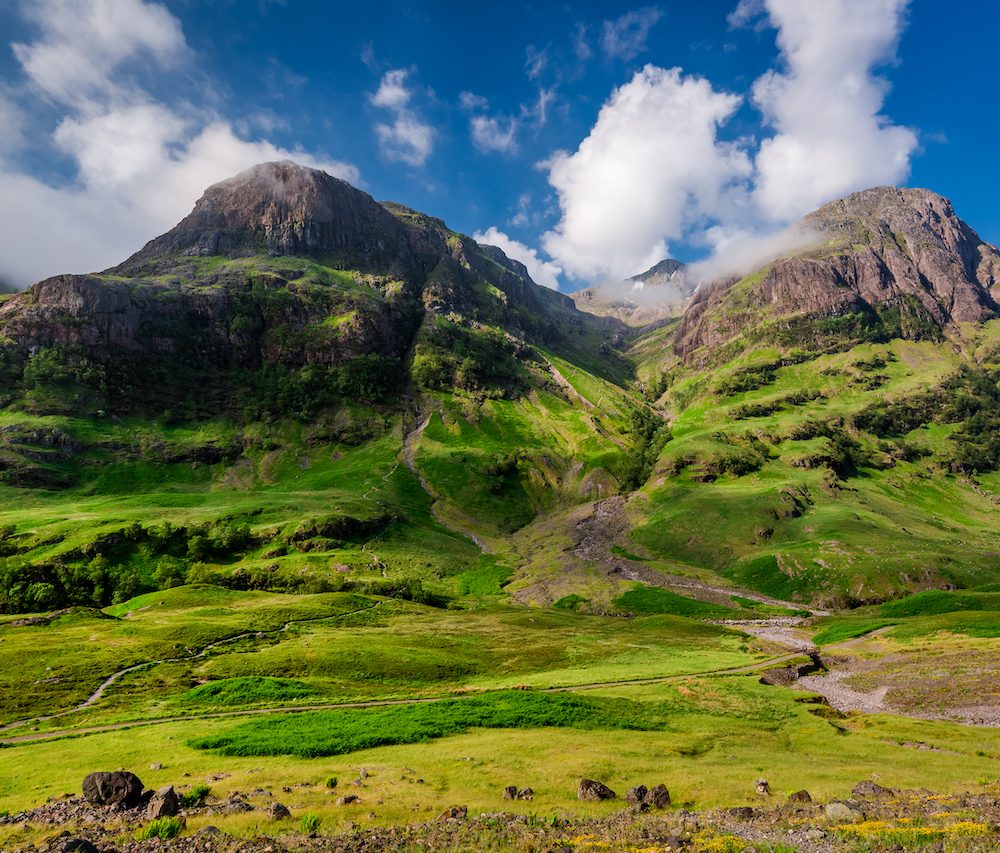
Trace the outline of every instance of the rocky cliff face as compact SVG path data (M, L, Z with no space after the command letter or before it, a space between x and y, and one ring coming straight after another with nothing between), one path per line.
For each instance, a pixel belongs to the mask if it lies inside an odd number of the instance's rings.
M436 246L416 246L406 226L367 194L323 172L286 161L261 164L208 188L187 218L110 272L128 276L144 275L163 268L179 256L212 256L295 255L321 258L338 266L360 269L409 269L429 262Z
M776 342L798 345L815 332L859 336L935 337L943 333L954 323L982 321L996 316L1000 261L997 248L982 241L970 227L957 218L950 202L929 190L882 187L860 192L829 204L804 218L803 226L821 237L821 246L777 261L745 279L713 283L698 290L675 336L675 351L687 360L711 359L712 351L749 332L772 337Z
M111 371L166 376L200 370L256 369L267 364L336 366L365 355L403 361L427 318L438 317L473 327L489 325L526 340L551 343L599 324L577 310L569 298L534 284L524 267L497 250L450 231L442 222L398 205L378 203L368 195L320 171L286 162L263 164L209 188L188 217L120 265L101 274L56 276L0 301L0 366L23 364L48 347Z

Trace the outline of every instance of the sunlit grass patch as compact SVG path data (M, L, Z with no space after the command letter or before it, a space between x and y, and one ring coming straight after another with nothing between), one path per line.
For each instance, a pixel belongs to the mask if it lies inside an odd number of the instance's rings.
M191 744L197 748L214 750L225 755L290 755L304 757L334 756L378 746L423 742L463 733L476 728L533 728L546 727L592 729L662 730L668 723L668 706L615 699L603 699L509 691L486 696L365 710L337 710L278 716L241 725L227 732L194 740Z

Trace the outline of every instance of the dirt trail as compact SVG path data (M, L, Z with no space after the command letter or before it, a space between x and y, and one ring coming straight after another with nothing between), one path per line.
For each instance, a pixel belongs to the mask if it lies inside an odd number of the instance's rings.
M319 616L304 617L287 621L280 628L263 631L247 631L216 641L186 655L141 662L122 669L108 676L87 699L73 708L48 715L29 718L0 726L0 732L5 732L28 725L58 719L83 710L95 704L113 684L126 675L143 669L164 664L197 660L206 656L214 649L253 637L262 639L269 636L276 636L287 632L292 625L335 619L372 610L383 603L376 602L371 605L344 612Z
M412 428L408 428L405 417L403 424L403 460L409 470L418 480L422 488L432 498L431 515L441 525L457 532L469 539L484 553L491 553L491 547L467 526L455 526L457 521L466 521L466 525L470 525L474 522L458 509L450 506L452 517L444 518L437 505L441 500L417 465L415 457L415 444L428 426L433 416L432 411ZM416 405L411 402L411 406L415 420L421 416Z

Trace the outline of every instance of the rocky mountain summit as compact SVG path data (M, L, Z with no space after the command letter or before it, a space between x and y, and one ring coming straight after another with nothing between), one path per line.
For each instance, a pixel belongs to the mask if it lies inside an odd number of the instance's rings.
M816 346L837 338L837 344L870 340L940 338L952 324L983 321L997 316L1000 279L1000 254L956 215L950 201L928 190L879 187L828 204L803 219L804 230L816 234L818 244L779 260L750 275L701 286L685 314L674 341L675 352L687 360L704 361L717 358L721 347L729 354L749 337L788 346Z
M529 342L572 346L605 324L577 310L570 298L534 284L524 267L502 253L449 230L441 221L392 203L382 204L339 179L287 162L261 164L209 188L184 220L118 266L99 274L54 276L4 300L0 310L5 365L14 371L39 352L101 373L100 385L109 391L99 408L130 408L137 383L190 385L207 371L257 371L269 365L295 370L310 365L333 368L365 358L387 358L400 372L419 335L441 334L440 323L452 324L470 334L493 328L500 335L493 343L515 351Z
M639 327L652 325L682 312L698 285L685 275L686 265L672 258L666 258L650 268L619 283L594 285L571 294L574 301L580 309L599 316L614 318L630 326Z

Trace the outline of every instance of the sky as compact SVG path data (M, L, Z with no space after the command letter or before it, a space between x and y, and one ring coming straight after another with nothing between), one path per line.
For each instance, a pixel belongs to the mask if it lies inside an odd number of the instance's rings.
M52 274L99 270L119 262L186 215L205 188L258 162L286 158L331 172L375 196L425 211L523 261L537 283L567 291L636 274L668 255L718 271L764 259L788 243L789 224L827 201L875 184L926 186L952 199L958 213L989 242L1000 242L997 155L1000 113L992 104L999 76L993 56L1000 6L970 0L734 0L483 4L379 0L358 4L310 0L0 0L0 280L21 287Z

